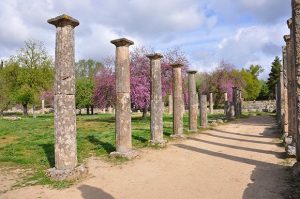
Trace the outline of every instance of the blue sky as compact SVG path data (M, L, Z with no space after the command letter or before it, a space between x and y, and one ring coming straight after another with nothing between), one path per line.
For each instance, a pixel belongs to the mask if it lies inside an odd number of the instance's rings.
M266 69L261 77L266 78L269 72L271 63L276 55L281 56L281 47L284 43L282 37L290 32L287 28L286 21L291 15L290 0L284 0L71 0L1 0L0 5L1 9L0 16L1 21L0 28L0 58L6 58L15 53L17 49L21 48L27 39L37 39L43 41L50 54L54 54L55 28L46 23L47 19L66 13L79 20L81 24L76 29L76 59L91 58L99 60L114 54L114 46L110 44L110 40L122 37L126 37L134 41L136 45L143 45L154 48L157 52L176 47L180 47L187 55L191 64L191 68L200 71L210 71L217 67L219 62L223 60L230 62L240 68L247 67L251 64L260 64Z

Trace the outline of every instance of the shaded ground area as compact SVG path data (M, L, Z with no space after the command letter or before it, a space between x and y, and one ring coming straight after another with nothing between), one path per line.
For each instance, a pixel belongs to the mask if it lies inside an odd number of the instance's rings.
M95 158L89 160L91 177L70 188L62 190L53 190L40 186L27 187L5 193L0 198L84 198L89 199L97 198L113 199L111 198L130 199L134 198L141 199L154 198L187 199L191 198L212 199L228 198L233 199L251 199L255 198L273 199L284 198L282 194L288 188L289 174L288 166L284 166L284 150L280 147L279 134L272 116L257 116L226 125L220 126L188 139L172 143L165 149L159 150L147 149L141 151L141 158L135 160L119 166L115 166ZM97 143L92 137L93 142Z

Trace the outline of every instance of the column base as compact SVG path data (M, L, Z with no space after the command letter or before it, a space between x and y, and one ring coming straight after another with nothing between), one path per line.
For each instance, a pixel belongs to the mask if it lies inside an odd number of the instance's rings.
M55 168L48 169L46 175L51 179L57 181L61 181L65 180L70 181L79 179L83 177L87 176L88 172L88 168L83 165L81 165L71 170L70 169L62 170Z
M185 135L181 134L172 134L170 137L174 139L182 139L186 138Z
M293 142L293 137L291 136L285 135L284 140L285 145L291 145Z
M139 156L138 152L134 150L130 150L132 151L124 152L116 152L118 151L112 152L110 153L110 157L115 158L119 157L128 159L130 160L135 158Z
M198 129L191 129L187 131L190 133L197 133L198 131Z
M165 147L167 143L167 140L149 140L149 144L152 146L154 146Z

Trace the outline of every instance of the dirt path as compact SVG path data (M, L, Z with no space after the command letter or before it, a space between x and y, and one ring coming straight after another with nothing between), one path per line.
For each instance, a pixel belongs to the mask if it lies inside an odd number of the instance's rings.
M4 194L0 198L61 198L110 199L114 198L125 199L170 199L247 199L275 199L282 198L280 193L285 190L288 177L288 170L280 164L283 160L283 149L274 141L279 136L272 117L268 116L257 116L231 124L220 126L191 138L171 144L164 150L147 150L142 152L142 157L121 166L112 166L99 160L91 159L89 165L92 177L68 189L58 191L39 186L29 187L11 191Z

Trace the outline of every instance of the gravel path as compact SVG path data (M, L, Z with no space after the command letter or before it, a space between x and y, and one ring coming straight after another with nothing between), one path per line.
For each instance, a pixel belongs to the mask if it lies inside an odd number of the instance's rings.
M279 134L274 122L274 118L270 116L256 116L226 125L219 126L193 137L180 141L170 143L166 149L158 150L148 149L142 151L140 158L120 166L114 166L94 158L89 160L91 177L72 187L64 190L53 190L40 186L27 187L5 193L0 198L56 198L110 199L114 198L123 199L220 199L275 199L282 198L281 194L287 187L288 171L286 167L282 165L284 154L284 150L278 143Z

